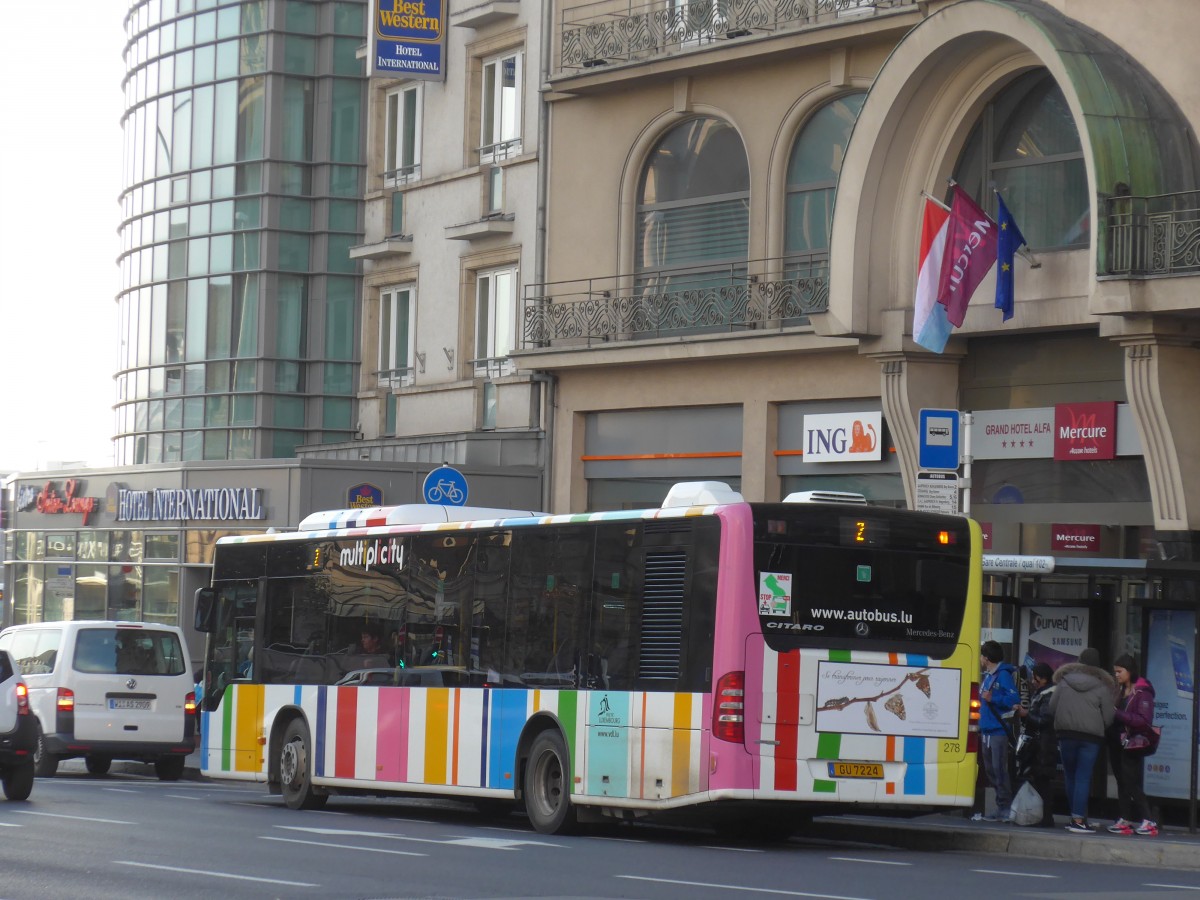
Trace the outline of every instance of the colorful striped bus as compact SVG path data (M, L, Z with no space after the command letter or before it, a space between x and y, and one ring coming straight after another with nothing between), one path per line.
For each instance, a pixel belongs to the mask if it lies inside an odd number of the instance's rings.
M215 550L212 585L197 596L196 628L207 632L201 766L207 776L265 782L293 808L319 808L331 794L430 794L475 801L482 810L522 806L538 832L556 833L601 816L631 818L685 808L711 810L727 821L797 820L812 811L864 807L966 807L974 802L982 558L979 525L968 519L841 502L854 495L789 496L783 503L748 503L722 483L677 484L660 509L563 515L414 506L314 513L293 533L221 538Z

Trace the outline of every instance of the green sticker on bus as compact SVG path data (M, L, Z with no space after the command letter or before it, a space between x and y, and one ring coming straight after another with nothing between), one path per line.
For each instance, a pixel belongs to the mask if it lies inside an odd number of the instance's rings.
M872 567L869 565L857 565L857 582L870 582L872 578Z

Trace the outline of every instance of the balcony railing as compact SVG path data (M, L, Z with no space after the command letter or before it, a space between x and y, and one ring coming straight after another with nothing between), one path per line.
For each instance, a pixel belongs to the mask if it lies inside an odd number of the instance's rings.
M623 0L603 0L564 10L560 30L560 68L567 70L653 58L676 51L752 35L800 30L844 18L870 15L879 10L915 5L918 0L664 0L636 5Z
M523 305L522 344L524 348L591 346L597 343L632 341L788 327L807 324L807 315L828 310L828 258L823 255L747 261L726 266L670 270L527 286Z
M1107 198L1106 211L1108 237L1106 273L1114 275L1151 276L1200 273L1200 192L1182 192L1172 194L1142 197L1127 196Z
M415 367L404 367L392 369L376 371L377 382L380 387L389 388L398 388L412 386L415 382Z

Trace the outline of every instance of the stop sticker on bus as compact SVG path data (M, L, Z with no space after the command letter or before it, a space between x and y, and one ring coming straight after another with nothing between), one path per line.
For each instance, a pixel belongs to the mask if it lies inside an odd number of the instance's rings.
M779 573L761 572L759 578L758 603L759 614L771 616L786 616L790 617L792 601L792 573Z

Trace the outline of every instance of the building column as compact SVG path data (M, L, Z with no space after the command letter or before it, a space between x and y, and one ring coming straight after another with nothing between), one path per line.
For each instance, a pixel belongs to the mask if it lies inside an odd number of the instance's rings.
M959 365L961 356L948 354L936 355L899 352L876 355L881 367L881 391L882 409L888 423L891 439L899 458L907 505L915 509L916 474L919 470L919 413L922 408L956 409L958 401Z
M741 493L748 500L774 502L780 499L780 480L774 452L778 447L778 407L762 398L755 398L744 401L742 411L742 429Z

